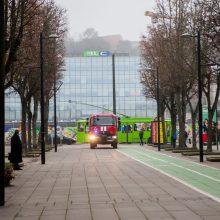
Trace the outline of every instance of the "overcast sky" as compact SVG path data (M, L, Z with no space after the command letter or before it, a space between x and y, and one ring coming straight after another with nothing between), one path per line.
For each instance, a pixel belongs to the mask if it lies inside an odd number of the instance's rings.
M150 24L150 18L144 16L144 12L147 10L151 10L155 5L155 0L55 0L56 4L67 9L68 29L68 36L72 37L75 39L88 28L93 28L97 31L99 36L102 36L116 34L120 34L124 40L132 40L136 41L140 39L141 34L146 34L146 26Z

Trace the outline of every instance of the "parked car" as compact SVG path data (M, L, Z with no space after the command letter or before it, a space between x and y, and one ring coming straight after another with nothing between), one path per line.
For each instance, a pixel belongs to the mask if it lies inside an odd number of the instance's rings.
M76 143L76 135L73 137L69 137L63 136L63 144L67 144L70 145Z

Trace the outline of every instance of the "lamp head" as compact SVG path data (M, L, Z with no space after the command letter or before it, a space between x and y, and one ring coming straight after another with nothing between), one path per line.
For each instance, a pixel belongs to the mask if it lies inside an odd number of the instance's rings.
M197 35L193 35L189 33L184 33L180 36L183 38L188 38L197 37Z
M145 11L144 15L146 16L153 17L155 16L155 13L151 11Z
M51 34L47 37L51 39L51 38L55 39L60 37L56 34Z

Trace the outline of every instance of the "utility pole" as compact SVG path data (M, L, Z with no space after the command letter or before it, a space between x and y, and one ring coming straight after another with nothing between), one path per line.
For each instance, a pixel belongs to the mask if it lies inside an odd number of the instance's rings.
M116 114L116 98L115 83L115 56L113 52L112 57L112 72L113 86L113 114Z

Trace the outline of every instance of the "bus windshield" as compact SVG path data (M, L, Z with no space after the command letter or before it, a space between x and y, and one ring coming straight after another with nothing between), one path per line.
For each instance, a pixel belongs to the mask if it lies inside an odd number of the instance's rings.
M116 125L116 121L114 117L109 116L105 116L99 117L101 116L95 116L97 117L93 117L92 124L92 126L112 126Z

